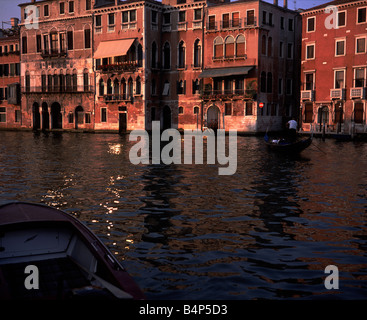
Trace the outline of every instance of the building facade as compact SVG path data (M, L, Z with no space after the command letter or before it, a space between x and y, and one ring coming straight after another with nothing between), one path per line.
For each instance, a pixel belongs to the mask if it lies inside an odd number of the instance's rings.
M33 1L29 3L20 5L21 11L20 38L21 60L21 75L22 97L21 101L22 117L22 127L46 130L94 130L94 85L92 33L93 29L92 9L94 4L93 0L69 1L50 0L46 1Z
M20 128L21 124L20 95L20 62L19 39L19 34L18 19L12 17L10 25L10 28L0 30L0 128L9 129L15 129Z
M218 0L164 0L160 2L152 0L121 1L117 0L50 0L34 1L20 5L22 17L20 28L21 76L22 97L21 102L21 127L48 130L86 130L127 132L136 129L152 129L152 121L160 121L162 128L194 129L215 128L234 129L245 132L258 132L282 129L285 121L299 112L299 77L297 73L300 59L301 21L298 13L287 8L287 0L280 5L277 0L273 4L257 0L231 2ZM32 28L29 15L35 15L38 22L37 28Z
M302 33L301 95L301 110L302 130L307 131L355 134L366 132L366 105L367 39L367 1L355 1L345 0L343 1L333 1L325 5L312 8L302 13L303 28Z

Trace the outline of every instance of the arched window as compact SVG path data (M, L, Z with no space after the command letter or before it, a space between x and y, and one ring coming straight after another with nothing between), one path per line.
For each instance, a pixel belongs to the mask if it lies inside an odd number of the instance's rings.
M72 81L72 89L75 93L76 92L78 91L77 78L77 70L75 69L73 70Z
M182 41L179 43L178 50L178 68L185 68L185 45L184 41Z
M194 43L194 67L200 67L201 65L201 44L199 39L197 39Z
M236 40L236 57L245 57L245 37L243 35L239 35Z
M66 73L66 91L69 92L70 92L72 87L71 82L72 84L72 78L70 72L70 70L67 70Z
M140 77L137 77L136 82L136 88L135 92L136 90L136 95L140 95L141 93L141 82Z
M180 114L184 114L184 109L181 105L178 109L178 113Z
M268 56L271 57L272 55L272 37L269 37L268 40Z
M142 67L143 55L142 45L139 42L137 51L138 57L138 67Z
M194 109L194 114L199 114L199 107L195 106Z
M46 92L46 75L45 71L42 71L41 78L41 88L42 92Z
M119 95L120 91L119 88L120 90L119 80L117 79L115 79L113 85L113 94L116 95L114 96Z
M167 41L164 45L163 52L164 59L164 63L163 65L164 69L170 69L171 67L171 52L170 45Z
M129 50L128 55L130 61L136 61L136 46L133 44L132 44Z
M128 81L128 98L129 100L133 98L133 81L131 77L130 77Z
M216 37L214 41L214 58L217 59L223 58L223 39L220 37Z
M107 82L107 95L111 96L112 94L112 89L113 91L112 86L112 80L109 78Z
M157 47L156 42L153 42L152 45L151 66L152 68L156 68L157 66Z
M266 55L266 37L264 34L262 37L262 42L261 51L262 55Z
M54 92L58 92L59 90L59 76L57 74L56 69L53 76L53 90Z
M123 100L126 100L127 93L127 89L126 82L125 78L122 78L121 81L121 92L123 96Z
M228 36L225 40L225 58L233 58L234 56L234 38L232 36Z
M265 93L266 91L266 72L262 72L261 74L260 81L260 88L261 92Z
M83 71L83 84L84 92L90 91L89 90L89 73L87 69Z
M103 79L100 79L99 84L99 96L103 96L104 94L104 83Z
M270 72L268 72L267 75L267 85L266 83L267 88L266 92L268 93L272 93L273 81L272 77L272 73Z
M65 90L65 75L63 74L63 70L60 70L59 79L60 92L64 92Z

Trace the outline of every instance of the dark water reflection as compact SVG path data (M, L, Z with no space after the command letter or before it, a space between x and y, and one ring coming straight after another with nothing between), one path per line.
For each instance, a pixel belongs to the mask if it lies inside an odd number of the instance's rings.
M15 200L39 202L54 206L75 215L89 226L117 256L151 299L255 299L312 298L367 299L367 144L350 142L344 143L315 141L314 146L303 152L301 156L290 158L268 153L259 137L238 137L238 170L234 176L219 176L216 165L148 165L132 166L127 155L132 144L126 136L99 134L63 134L37 135L27 132L0 132L0 204ZM331 264L338 266L340 274L339 290L329 291L324 287L325 267Z

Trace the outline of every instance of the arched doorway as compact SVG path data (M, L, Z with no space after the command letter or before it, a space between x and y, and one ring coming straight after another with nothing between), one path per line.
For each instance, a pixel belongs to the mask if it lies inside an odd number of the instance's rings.
M54 129L62 129L62 120L61 107L59 103L58 102L54 102L51 106L51 128Z
M214 105L213 105L209 107L207 111L207 127L213 129L213 130L217 130L220 127L219 122L220 111L218 107Z
M47 130L50 129L49 124L49 117L48 106L46 102L42 103L42 128L43 130Z
M170 107L166 105L163 109L163 130L170 128L171 128L171 109Z
M75 129L78 129L78 126L84 124L84 110L82 106L77 106L75 109Z
M33 121L33 129L36 130L40 129L40 124L41 118L40 120L39 104L36 102L35 102L32 107Z

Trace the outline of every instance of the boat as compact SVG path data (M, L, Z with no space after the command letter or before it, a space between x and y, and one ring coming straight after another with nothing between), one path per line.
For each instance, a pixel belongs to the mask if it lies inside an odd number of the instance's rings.
M292 142L289 141L285 139L272 139L266 134L264 138L265 142L269 149L278 152L287 153L291 154L298 153L302 151L310 146L312 142L312 134L310 137L303 139L297 139L296 141Z
M140 300L145 299L144 294L129 274L106 247L89 228L76 218L58 209L44 205L21 202L14 202L0 206L0 299L44 300L63 299L130 299Z

